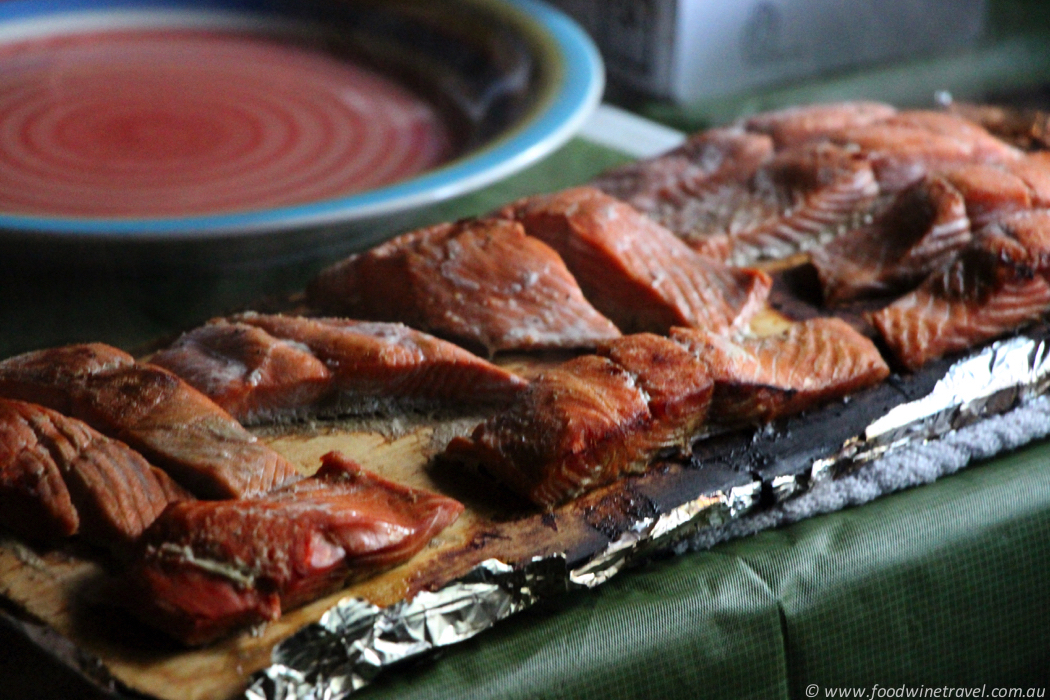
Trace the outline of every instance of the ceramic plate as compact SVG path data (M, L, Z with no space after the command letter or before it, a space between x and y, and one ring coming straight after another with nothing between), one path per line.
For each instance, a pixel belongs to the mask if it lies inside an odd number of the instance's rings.
M302 256L320 249L354 249L393 234L428 206L490 184L533 163L572 137L600 100L604 76L600 58L587 36L563 14L536 0L379 1L375 0L25 0L0 3L0 242L19 254L54 257L97 250L115 259L126 255L203 264L226 264Z

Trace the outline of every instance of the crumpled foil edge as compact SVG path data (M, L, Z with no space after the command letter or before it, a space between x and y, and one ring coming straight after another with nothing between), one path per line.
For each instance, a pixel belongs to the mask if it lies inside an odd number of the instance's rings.
M271 666L254 674L244 695L249 700L339 700L364 687L387 668L466 640L542 600L575 588L592 588L605 582L636 560L671 548L704 528L719 526L757 509L764 489L777 503L801 494L822 480L840 478L858 467L902 446L932 440L984 418L1005 412L1032 398L1045 394L1050 386L1050 346L1044 341L1022 336L995 343L952 365L926 396L891 409L833 452L798 474L778 476L764 484L760 479L724 492L704 494L669 511L637 521L606 548L572 569L563 556L537 558L515 568L497 560L486 560L465 576L434 592L421 592L411 599L382 609L360 599L346 598L324 614L319 622L305 627L273 648Z

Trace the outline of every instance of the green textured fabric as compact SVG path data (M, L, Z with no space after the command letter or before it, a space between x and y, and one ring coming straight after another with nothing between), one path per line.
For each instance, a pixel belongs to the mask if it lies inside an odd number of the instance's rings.
M865 505L627 571L596 590L572 593L515 617L438 657L388 675L361 693L361 698L575 698L586 700L625 698L805 698L807 687L921 687L966 686L1045 688L1050 674L1050 447L1041 443L928 485L885 497Z

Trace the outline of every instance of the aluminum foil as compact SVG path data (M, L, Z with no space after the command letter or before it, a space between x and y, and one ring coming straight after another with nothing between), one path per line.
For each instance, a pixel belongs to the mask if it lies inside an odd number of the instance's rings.
M859 435L846 443L838 453L815 462L808 478L814 480L839 476L856 465L872 460L899 446L934 439L951 431L973 423L987 416L1004 413L1026 400L1045 393L1050 385L1050 348L1046 341L1022 336L996 343L952 365L929 393L923 398L897 406L872 423Z
M564 557L536 558L517 569L495 560L489 560L477 566L471 573L436 592L421 592L412 599L382 609L359 599L344 599L324 614L319 622L308 626L274 648L271 666L255 676L245 695L251 700L334 700L345 697L369 683L386 667L468 639L503 619L532 605L539 600L566 591L568 584L567 567Z
M796 474L777 476L767 483L757 480L725 492L703 494L658 516L641 518L604 549L570 569L564 557L538 558L516 568L492 559L481 564L467 576L435 592L422 592L410 600L382 609L358 599L345 599L326 613L318 623L306 627L274 648L271 666L255 675L245 695L250 700L335 700L349 696L391 666L466 640L543 599L576 588L589 588L600 585L637 560L666 549L704 528L717 526L758 508L762 492L771 494L774 503L798 495L820 480L838 478L856 467L900 446L930 440L991 415L1002 413L1050 389L1050 348L1046 341L1021 336L992 345L952 365L926 397L896 406L826 457L814 461L809 469Z

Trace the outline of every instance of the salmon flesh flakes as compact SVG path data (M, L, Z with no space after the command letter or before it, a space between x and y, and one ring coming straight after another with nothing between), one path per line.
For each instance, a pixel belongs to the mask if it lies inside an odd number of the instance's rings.
M307 289L310 302L322 311L366 319L402 323L487 353L560 348L593 348L597 343L619 336L619 330L589 303L558 254L542 241L525 235L519 224L503 219L474 219L436 226L404 234L372 250L351 257L322 271Z

